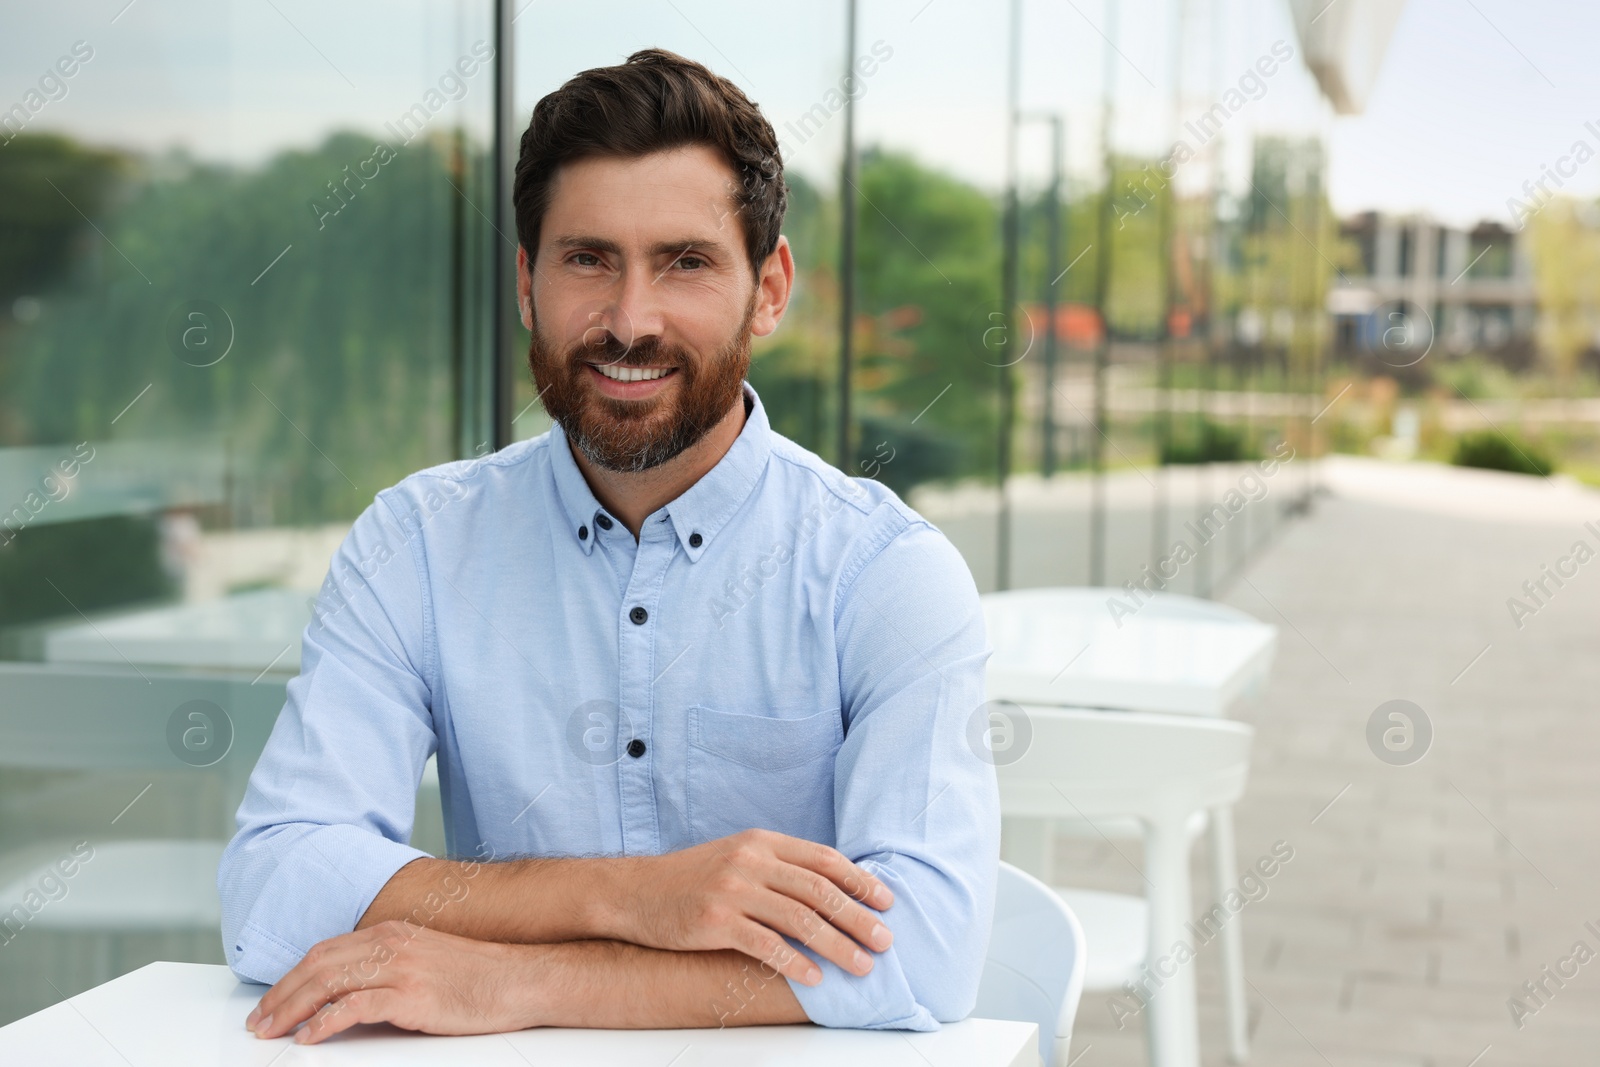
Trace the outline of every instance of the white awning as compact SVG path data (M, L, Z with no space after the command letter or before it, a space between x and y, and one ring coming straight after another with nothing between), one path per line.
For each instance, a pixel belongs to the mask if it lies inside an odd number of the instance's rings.
M1306 64L1338 115L1360 114L1374 84L1405 0L1288 0Z

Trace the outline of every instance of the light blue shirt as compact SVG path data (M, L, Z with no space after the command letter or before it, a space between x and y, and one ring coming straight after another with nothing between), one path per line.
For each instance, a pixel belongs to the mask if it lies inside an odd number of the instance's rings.
M816 988L790 983L809 1018L823 1026L928 1030L971 1012L991 926L999 851L999 805L995 771L968 739L983 700L988 647L973 578L949 541L877 481L850 478L771 430L760 401L746 385L748 419L732 448L704 478L644 521L638 541L594 497L559 429L483 457L424 470L379 493L337 550L303 639L302 666L255 771L219 871L226 959L241 980L274 983L316 942L351 930L392 874L424 853L410 847L416 792L428 757L436 752L449 854L460 858L655 855L758 826L831 845L884 879L896 896L884 918L896 939L865 978L848 974L798 943L825 975Z

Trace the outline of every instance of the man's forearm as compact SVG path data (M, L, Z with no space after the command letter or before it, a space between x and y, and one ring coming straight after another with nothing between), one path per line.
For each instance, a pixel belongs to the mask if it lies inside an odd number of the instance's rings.
M394 921L483 942L537 945L576 941L613 941L673 952L734 951L771 965L787 978L811 987L822 980L822 971L809 955L794 952L786 938L797 940L850 974L862 977L874 968L870 952L888 951L894 936L879 914L893 905L893 894L875 876L828 846L762 830L751 830L663 855L521 860L489 864L420 858L403 866L382 887L356 925L359 933Z
M808 1022L807 1016L785 978L772 966L731 950L684 952L657 950L614 941L584 941L518 948L518 974L532 998L535 1025L586 1028L627 1029L695 1028Z
M393 919L478 940L511 943L540 944L619 936L613 923L616 877L618 865L639 863L637 859L581 858L536 859L490 863L422 858L403 866L381 889L357 924L359 930Z

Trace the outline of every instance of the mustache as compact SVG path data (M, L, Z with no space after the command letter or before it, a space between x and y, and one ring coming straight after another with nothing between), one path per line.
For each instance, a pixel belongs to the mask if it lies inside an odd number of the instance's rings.
M686 362L675 347L664 346L658 338L650 337L628 344L606 331L604 342L579 342L568 354L573 363L601 363L608 366L638 367L668 365L676 367L683 366Z

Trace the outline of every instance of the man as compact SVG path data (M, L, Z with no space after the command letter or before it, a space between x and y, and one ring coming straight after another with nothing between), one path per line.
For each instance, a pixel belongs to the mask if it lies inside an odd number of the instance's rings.
M849 478L774 432L746 378L752 336L776 330L792 290L795 263L780 229L786 196L774 130L733 84L670 52L644 51L619 66L586 71L540 102L523 137L515 181L519 293L534 381L557 428L488 456L426 470L377 495L335 555L285 708L255 771L219 873L226 955L239 978L274 984L246 1022L260 1036L315 1041L364 1021L438 1033L502 1031L540 1025L661 1028L813 1021L826 1026L931 1029L971 1011L991 922L998 855L998 800L993 768L967 743L988 653L974 583L950 543L877 482ZM408 847L418 779L436 752L452 860Z

